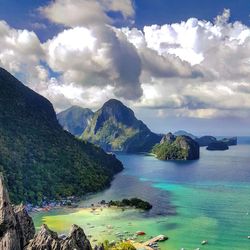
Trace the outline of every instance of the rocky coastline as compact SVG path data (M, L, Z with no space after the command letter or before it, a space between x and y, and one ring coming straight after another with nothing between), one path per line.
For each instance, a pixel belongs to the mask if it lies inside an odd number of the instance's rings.
M76 225L72 225L71 231L68 236L59 237L57 233L51 230L44 224L41 228L39 232L35 235L35 229L34 224L32 219L28 213L24 205L20 205L16 206L12 205L10 201L9 195L4 183L4 179L2 175L0 175L0 249L3 250L59 250L73 250L71 249L80 250L91 250L93 249L89 241L82 228ZM97 247L93 248L96 250L103 250L103 246Z

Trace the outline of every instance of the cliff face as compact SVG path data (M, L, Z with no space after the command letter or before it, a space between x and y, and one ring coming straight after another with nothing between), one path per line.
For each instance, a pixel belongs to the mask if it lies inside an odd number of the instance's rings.
M35 233L35 230L33 222L31 218L27 213L22 205L15 207L11 204L7 190L4 184L3 176L1 174L0 179L0 250L22 250L28 243L30 239L32 239Z

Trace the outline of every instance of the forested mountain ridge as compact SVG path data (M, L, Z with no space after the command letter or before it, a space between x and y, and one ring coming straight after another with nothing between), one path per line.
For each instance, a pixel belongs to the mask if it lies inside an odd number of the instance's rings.
M30 89L24 85L4 69L0 68L0 171L2 171L7 182L12 202L17 203L22 202L40 202L44 196L51 198L57 198L62 196L75 195L82 195L86 193L100 190L109 184L114 174L122 170L122 164L112 155L108 155L100 148L86 142L82 142L69 133L62 129L57 120L52 104L45 98Z

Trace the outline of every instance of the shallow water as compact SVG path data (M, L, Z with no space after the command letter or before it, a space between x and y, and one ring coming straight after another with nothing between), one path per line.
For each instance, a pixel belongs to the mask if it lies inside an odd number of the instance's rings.
M92 240L117 239L114 233L126 231L133 233L139 230L146 231L146 236L141 240L145 240L149 237L164 234L169 236L169 240L161 244L161 249L171 250L183 248L187 250L196 248L216 250L245 250L250 249L250 242L247 238L250 232L250 145L231 146L229 151L217 152L207 151L202 147L200 160L187 162L169 161L160 161L150 156L144 155L119 154L117 157L123 162L125 170L116 176L110 188L105 191L89 197L79 205L86 207L103 199L108 200L137 196L148 201L153 204L153 209L149 212L142 212L134 210L105 209L94 214L86 209L64 209L56 210L45 213L36 213L33 217L38 228L42 222L47 223L51 228L61 233L68 232L70 225L74 223L82 226L87 234L93 235ZM203 240L208 240L209 244L204 246L199 243Z

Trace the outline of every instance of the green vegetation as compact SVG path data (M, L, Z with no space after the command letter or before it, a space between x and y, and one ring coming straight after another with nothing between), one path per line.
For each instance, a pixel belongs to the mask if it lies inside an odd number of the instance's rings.
M189 137L187 136L175 136L170 133L168 133L168 134L164 136L159 144L157 144L153 147L152 152L158 159L163 160L191 160L198 159L199 157L199 147L198 143Z
M149 210L153 207L152 206L149 202L141 200L142 199L137 198L133 198L129 199L124 199L121 201L110 201L107 205L121 207L125 207L129 206L130 207L134 207L138 209Z
M136 250L136 249L131 243L127 242L122 242L120 243L115 246L110 249L112 250Z
M149 152L155 144L160 141L160 136L157 135L151 132L145 124L141 121L136 119L133 111L124 105L120 101L113 99L111 99L103 105L104 106L95 113L90 123L80 138L96 144L107 150L121 151L132 152Z
M136 250L136 249L131 243L127 242L121 242L114 245L110 244L109 241L105 241L103 245L104 249L105 250Z
M183 160L187 159L188 154L188 150L186 149L182 149L178 144L174 142L174 143L165 142L161 144L156 144L152 150L152 153L155 154L158 159L163 160Z
M69 133L63 130L57 121L55 113L51 103L48 100L26 87L6 71L0 68L0 159L0 169L4 174L12 202L17 203L23 202L40 203L44 197L51 199L74 195L80 196L90 192L101 190L109 184L114 174L122 170L122 165L114 156L106 154L102 149L87 142L82 142Z

